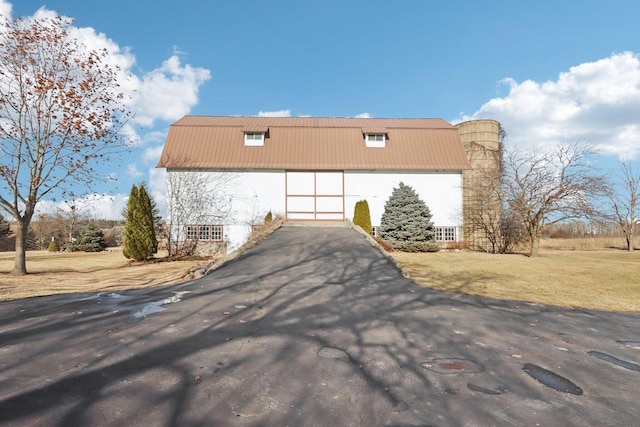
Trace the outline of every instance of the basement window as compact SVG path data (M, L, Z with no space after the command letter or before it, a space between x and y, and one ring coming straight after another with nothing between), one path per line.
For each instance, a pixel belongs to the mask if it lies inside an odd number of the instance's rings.
M386 134L382 133L366 133L365 136L365 141L366 147L375 148L385 148Z
M265 133L263 132L245 132L244 137L244 145L247 146L262 146L264 145Z
M186 236L187 240L214 241L223 241L223 225L186 225Z

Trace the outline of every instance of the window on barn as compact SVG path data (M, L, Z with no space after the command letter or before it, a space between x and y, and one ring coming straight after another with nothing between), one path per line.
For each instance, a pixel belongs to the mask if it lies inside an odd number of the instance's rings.
M444 241L447 242L451 242L456 241L456 231L455 227L444 227Z
M186 225L186 236L187 240L215 241L223 241L224 234L223 233L223 225Z
M385 148L386 134L382 133L366 133L365 136L365 141L366 147L375 148Z
M186 228L186 239L189 240L196 240L198 237L198 226L194 225L187 225Z
M265 133L263 132L245 132L244 136L245 138L245 146L262 146L264 145Z
M435 227L435 240L438 242L453 242L457 241L456 236L457 238L456 227Z

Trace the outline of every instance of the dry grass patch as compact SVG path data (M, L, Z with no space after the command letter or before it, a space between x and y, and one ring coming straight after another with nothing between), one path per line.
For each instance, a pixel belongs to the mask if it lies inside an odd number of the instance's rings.
M561 306L590 308L607 310L640 312L640 251L630 253L620 250L570 251L548 250L535 259L520 255L495 255L473 252L448 252L411 254L395 252L391 254L398 264L419 285L439 290L504 299L523 300Z
M121 251L116 249L109 252L91 253L78 252L70 253L52 253L45 251L27 251L27 270L31 273L25 276L13 276L8 273L13 269L14 252L0 253L0 300L5 300L64 293L80 293L98 291L111 291L169 284L180 280L194 264L193 260L164 262L142 263L131 262L124 258Z

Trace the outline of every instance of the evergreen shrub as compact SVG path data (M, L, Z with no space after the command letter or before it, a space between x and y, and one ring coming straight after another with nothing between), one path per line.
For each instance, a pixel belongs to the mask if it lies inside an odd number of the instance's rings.
M123 250L123 254L126 258L140 261L150 258L153 254L157 252L157 241L155 233L154 220L151 200L143 183L139 188L135 185L132 186L131 192L127 203L125 225L125 232Z
M354 224L361 227L364 231L371 235L372 233L372 227L371 222L370 211L368 203L366 200L360 200L355 204L353 220Z
M401 182L398 187L393 189L392 193L385 205L385 210L382 216L379 231L379 236L392 245L396 249L409 252L435 252L440 249L435 241L435 235L434 226L431 220L432 216L429 209L412 187Z
M89 224L83 231L77 240L69 242L65 245L65 250L73 252L83 251L86 252L98 252L103 251L106 247L106 243L103 232L94 224Z

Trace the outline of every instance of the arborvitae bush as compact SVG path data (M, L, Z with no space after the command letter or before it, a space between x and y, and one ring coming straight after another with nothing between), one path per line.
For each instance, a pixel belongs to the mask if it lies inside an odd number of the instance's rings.
M356 203L354 211L353 222L355 225L360 226L363 230L369 234L373 233L372 232L372 227L371 222L370 211L368 203L366 200L361 200Z
M440 249L435 242L434 226L431 220L432 216L428 207L420 198L413 188L401 182L398 188L395 188L385 205L385 210L382 216L379 231L379 236L399 250L411 252L434 252Z
M266 215L264 219L264 224L267 225L271 224L271 223L273 220L273 216L271 211L269 211Z
M127 205L125 227L125 234L123 250L123 255L127 258L137 260L144 260L150 258L157 250L157 240L155 234L154 223L151 200L143 184L141 184L139 188L134 185L131 190L130 196Z
M58 244L55 240L53 240L49 243L48 247L48 251L51 252L59 252L60 250L60 248Z
M123 248L123 254L126 258L140 260L147 258L140 255L137 244L136 234L138 230L138 224L136 223L138 207L138 187L134 184L130 192L126 207L125 222L125 234Z
M144 236L144 244L146 249L150 254L149 256L157 252L158 243L155 231L155 219L153 209L153 204L144 184L144 183L139 186L140 207L142 214L141 218L143 223L141 223Z

